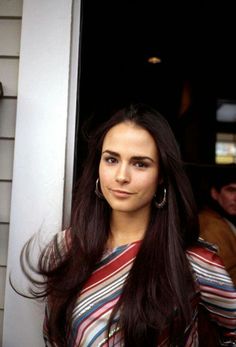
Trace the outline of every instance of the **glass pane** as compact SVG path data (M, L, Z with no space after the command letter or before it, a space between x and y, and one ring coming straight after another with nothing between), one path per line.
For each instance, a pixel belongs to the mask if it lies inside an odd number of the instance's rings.
M236 163L236 135L232 134L227 134L219 133L217 134L216 145L216 163L219 164L225 164Z
M222 122L236 122L236 101L224 100L219 100L217 109L216 116L217 121Z

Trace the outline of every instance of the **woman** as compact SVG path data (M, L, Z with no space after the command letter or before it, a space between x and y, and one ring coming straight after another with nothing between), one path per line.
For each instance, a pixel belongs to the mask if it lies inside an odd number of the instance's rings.
M223 266L212 250L197 243L198 235L197 215L190 186L183 169L177 144L166 120L154 110L144 105L133 105L117 112L90 138L88 155L75 197L71 226L68 230L58 233L42 254L39 263L39 272L45 279L39 292L34 296L47 298L44 332L46 346L63 346L198 346L198 310L199 302L208 310L212 320L220 325L220 339L227 339L233 341L236 335L236 291ZM27 246L23 254L27 254Z

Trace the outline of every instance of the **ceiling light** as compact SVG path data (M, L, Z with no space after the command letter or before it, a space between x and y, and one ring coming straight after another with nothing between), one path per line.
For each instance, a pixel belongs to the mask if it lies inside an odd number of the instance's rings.
M149 57L147 61L148 61L148 63L152 64L156 64L161 63L161 59L160 58L156 56L151 56L153 57Z

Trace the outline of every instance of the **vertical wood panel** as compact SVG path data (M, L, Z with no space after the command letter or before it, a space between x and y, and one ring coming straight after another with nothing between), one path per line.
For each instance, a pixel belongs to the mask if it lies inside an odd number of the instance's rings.
M10 20L0 19L0 43L1 41L0 50L0 55L15 56L19 56L20 44L21 22L21 20Z
M14 137L15 135L16 114L16 99L4 99L0 101L0 137Z

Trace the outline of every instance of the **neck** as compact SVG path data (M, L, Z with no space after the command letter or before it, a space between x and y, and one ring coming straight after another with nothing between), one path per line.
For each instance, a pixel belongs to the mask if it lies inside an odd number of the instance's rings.
M149 220L150 212L146 213L138 213L140 214L133 213L129 213L117 211L113 211L111 217L111 221L110 225L111 229L110 236L108 242L109 248L113 248L122 245L137 241L142 240L146 231L148 224Z

